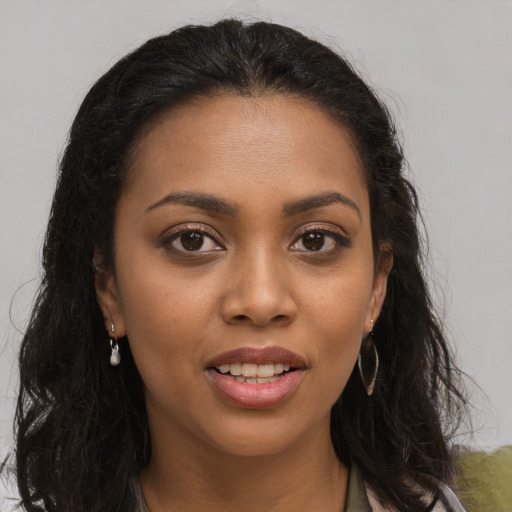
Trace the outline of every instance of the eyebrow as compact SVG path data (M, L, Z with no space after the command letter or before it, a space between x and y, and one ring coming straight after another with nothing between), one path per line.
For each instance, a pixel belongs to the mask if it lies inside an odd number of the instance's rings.
M167 204L181 204L201 209L210 212L218 213L230 216L234 216L238 213L239 209L237 205L212 195L193 192L180 192L178 193L171 193L148 207L145 211L147 213ZM351 207L357 214L361 220L361 213L359 208L353 200L337 192L331 191L327 191L322 193L306 197L286 203L283 208L283 216L290 217L315 209L330 205L334 203L338 203Z
M236 215L238 211L238 207L231 203L211 195L193 192L181 192L177 193L171 193L150 206L144 211L147 213L167 204L176 204L176 203L201 209L211 212L232 216Z
M319 208L335 203L340 203L349 207L355 211L361 220L361 213L359 208L355 202L352 199L337 192L332 191L328 191L322 193L306 197L286 203L283 208L283 214L288 217Z

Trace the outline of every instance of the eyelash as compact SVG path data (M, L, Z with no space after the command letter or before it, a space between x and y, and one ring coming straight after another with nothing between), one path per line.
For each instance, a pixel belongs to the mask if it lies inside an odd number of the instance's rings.
M300 231L292 244L292 247L309 234L320 234L331 238L337 246L334 250L321 250L317 251L311 250L298 250L295 252L301 252L309 255L332 253L343 248L350 248L352 245L351 239L336 231L320 226L309 226L303 230Z
M174 229L163 238L161 245L171 251L177 254L188 255L195 257L223 250L224 246L217 241L217 235L215 231L207 226L203 225L186 225ZM347 237L333 230L327 229L322 226L310 226L300 231L294 240L290 247L296 245L301 239L310 234L318 234L323 235L332 239L336 245L336 249L322 250L311 250L291 249L295 252L311 255L321 255L330 254L343 248L348 248L352 246L351 240ZM202 251L200 250L204 243L204 239L197 251L193 250L178 249L171 244L184 235L197 233L215 243L218 248L212 250Z
M171 251L177 254L184 254L197 256L200 255L209 254L220 250L224 248L217 240L217 235L215 231L207 226L203 225L183 225L185 226L178 227L174 229L163 238L161 245ZM206 251L199 251L180 249L172 246L173 242L174 242L184 235L196 233L211 240L221 249L217 249Z

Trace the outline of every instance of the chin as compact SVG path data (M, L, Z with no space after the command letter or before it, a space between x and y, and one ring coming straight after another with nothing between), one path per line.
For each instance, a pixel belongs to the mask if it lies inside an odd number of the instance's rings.
M289 438L284 439L281 437L274 438L263 433L251 436L246 433L235 439L231 438L227 443L217 441L217 447L228 456L245 458L250 457L273 457L287 451L295 445L295 441Z
M328 417L327 421L322 421L317 424L306 423L301 425L297 418L282 417L278 419L271 410L265 411L249 411L251 416L240 421L224 422L214 431L205 432L209 443L227 455L239 457L271 457L295 448L311 435L324 434L330 439L330 422Z

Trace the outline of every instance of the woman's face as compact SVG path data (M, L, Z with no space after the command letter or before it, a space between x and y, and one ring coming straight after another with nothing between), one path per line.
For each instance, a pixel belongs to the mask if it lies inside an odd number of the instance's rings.
M371 319L377 319L385 294L386 272L374 272L368 196L363 171L347 131L306 100L278 95L249 98L232 95L201 99L174 110L159 120L137 145L129 180L117 206L115 226L115 275L99 274L96 286L108 329L112 320L118 336L126 335L145 386L148 415L154 446L168 438L177 443L191 441L237 455L274 454L309 438L329 436L330 408L343 390L355 364L362 338L371 330Z

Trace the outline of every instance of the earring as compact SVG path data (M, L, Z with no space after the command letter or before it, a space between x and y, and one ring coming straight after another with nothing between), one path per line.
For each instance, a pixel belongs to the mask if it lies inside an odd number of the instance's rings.
M114 324L112 323L110 331L111 332L110 341L111 353L110 358L110 362L111 366L118 366L121 361L121 355L119 352L119 347L117 342L117 338L115 335L115 331Z
M372 329L368 336L363 340L358 357L358 366L362 382L368 396L371 396L373 392L376 380L379 364L378 352L373 339L373 318L371 321ZM368 380L368 372L363 369L363 356L365 360L365 366L367 361L373 359L372 364L373 370L370 372L371 376Z

